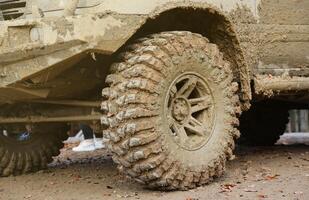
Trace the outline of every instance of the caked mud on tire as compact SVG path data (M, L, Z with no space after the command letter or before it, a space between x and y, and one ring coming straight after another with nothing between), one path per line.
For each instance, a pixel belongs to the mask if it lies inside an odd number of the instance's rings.
M102 118L102 123L110 127L104 131L104 137L110 139L109 148L113 153L113 159L119 165L119 169L129 176L151 188L166 190L180 189L184 190L196 187L207 183L215 177L221 176L224 171L226 159L231 158L234 147L234 139L240 135L236 127L238 123L237 116L240 112L239 99L237 95L238 85L233 82L232 72L229 68L229 63L223 60L222 55L215 44L211 44L207 39L200 35L188 32L164 32L141 39L126 48L126 52L120 55L120 62L115 64L111 68L112 74L108 76L106 81L111 87L103 89L103 96L108 99L102 103L102 109L107 113Z
M1 126L0 141L0 176L18 175L38 171L46 168L48 163L52 162L52 157L59 155L60 151L59 151L63 146L62 142L66 137L66 133L63 125L59 125L40 125L36 126L36 131L30 135L29 139L23 141L19 141L15 138L12 138L5 135L3 126Z
M257 104L253 104L250 109L242 114L240 118L240 126L239 128L241 133L241 137L239 141L240 144L252 145L261 146L267 146L274 145L281 135L285 132L287 123L289 122L289 114L288 109L281 106L270 105L263 103L259 103Z

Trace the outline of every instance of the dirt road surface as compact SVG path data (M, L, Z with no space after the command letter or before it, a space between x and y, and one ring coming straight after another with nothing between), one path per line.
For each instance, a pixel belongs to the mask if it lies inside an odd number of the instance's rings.
M38 172L38 173L16 177L0 178L0 200L7 200L112 200L116 199L169 200L242 200L267 199L276 200L280 199L293 200L309 200L309 146L286 146L262 147L258 148L254 147L237 147L236 154L236 158L228 164L225 176L208 185L189 191L160 192L147 190L140 185L127 179L116 171L116 167L113 163L109 154L106 150L102 150L90 153L75 153L71 151L70 147L63 149L61 155L57 157L48 170Z

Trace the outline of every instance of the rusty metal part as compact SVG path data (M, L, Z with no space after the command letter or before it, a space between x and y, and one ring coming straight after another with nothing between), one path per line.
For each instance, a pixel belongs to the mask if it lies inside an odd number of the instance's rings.
M266 92L269 93L280 92L284 93L290 92L290 93L302 91L309 91L309 77L288 77L280 76L282 77L264 76L259 76L254 80L255 86L255 92L258 94L262 94Z
M69 100L31 100L32 103L52 104L57 105L77 106L84 107L94 107L99 108L101 104L101 102L99 101L87 101Z
M101 117L100 113L96 115L91 115L73 116L54 117L30 116L26 118L4 118L0 117L0 124L19 123L37 123L56 122L72 122L91 121L99 121Z
M101 113L99 111L101 103L96 101L65 100L48 100L44 101L40 100L34 100L27 102L21 102L13 104L7 104L1 105L0 110L0 124L13 123L35 123L58 122L75 122L86 121L90 122L95 121L100 121Z

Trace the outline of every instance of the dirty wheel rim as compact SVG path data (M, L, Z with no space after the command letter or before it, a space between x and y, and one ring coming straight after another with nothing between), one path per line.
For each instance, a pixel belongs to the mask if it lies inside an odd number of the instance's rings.
M211 136L215 117L214 110L214 100L213 95L206 80L194 72L186 72L176 77L169 88L165 102L165 115L167 119L170 134L177 145L184 149L191 151L199 149L205 145Z

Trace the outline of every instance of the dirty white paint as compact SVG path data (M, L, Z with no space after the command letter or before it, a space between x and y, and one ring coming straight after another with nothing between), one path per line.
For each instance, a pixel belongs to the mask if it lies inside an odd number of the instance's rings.
M129 14L149 14L156 11L159 8L169 4L178 4L176 5L184 4L182 5L193 3L198 3L202 4L204 3L216 7L222 11L229 12L238 7L242 7L244 6L248 8L255 14L257 9L257 0L200 0L187 0L183 1L177 0L153 0L149 1L141 0L130 0L130 3L126 3L122 0L103 0L103 3L97 7L97 11L98 10L104 9L120 13Z
M261 3L262 0L254 0L255 7L256 11L254 12L258 13L258 8Z
M7 31L6 27L1 25L0 26L0 46L1 48L4 38L5 34Z
M102 19L98 20L91 20L93 16L85 16L87 17L82 17L74 23L74 32L73 30L74 35L71 36L72 38L77 36L80 39L86 41L89 37L89 32L91 29L91 37L98 37L102 36L103 37L110 28L115 27L120 27L126 24L120 20L115 18L111 16L108 16Z
M255 9L254 14L258 21L259 23L259 9L258 9L260 5L261 1L262 0L254 0Z
M192 4L198 4L203 7L214 7L222 12L229 12L239 7L245 7L251 10L252 14L258 18L258 6L261 0L132 0L128 1L120 0L80 0L78 4L76 13L81 14L111 11L121 14L146 14L144 15L155 13L159 10L164 10L164 8L171 8L183 5L183 6L188 5L195 6ZM62 15L63 10L68 2L67 0L42 1L36 0L32 0L32 3L38 5L38 7L44 11L46 16L58 16Z
M126 25L126 23L109 15L103 18L99 19L94 19L93 15L85 15L83 16L69 17L66 22L69 24L74 24L73 29L68 28L64 29L60 32L59 30L54 28L49 24L41 22L39 27L32 28L36 30L30 31L30 36L33 31L37 34L36 38L30 38L35 39L43 44L48 45L55 44L59 42L77 40L88 42L96 40L99 37L104 37L108 30ZM1 29L0 34L1 36Z
M0 63L4 65L10 61L19 60L24 63L26 55L32 58L37 55L29 50L36 50L40 51L39 47L44 47L44 50L48 50L44 56L49 57L49 53L57 49L59 44L65 44L65 48L72 47L74 42L86 44L79 51L95 50L103 52L114 52L145 22L147 17L153 17L167 10L179 7L208 8L214 8L224 15L234 14L234 12L245 12L244 18L253 15L257 19L259 18L259 7L262 1L260 0L132 0L128 1L120 0L87 0L79 1L78 8L83 4L88 8L78 9L75 16L63 17L63 9L69 1L72 2L77 0L56 0L52 1L42 0L29 0L29 2L37 2L44 11L44 17L40 17L30 15L23 19L8 21L1 21L0 26ZM14 30L19 29L15 27L28 27L30 31L31 44L25 40L16 41L13 46L8 35L8 28L14 27ZM270 32L274 34L275 27L271 25L268 29L264 24L263 26L267 31L262 30L261 33L265 33ZM304 34L302 32L297 35L293 33L298 42L302 39ZM306 34L308 30L301 27L296 28L294 26L291 31L302 30ZM20 54L15 51L27 49L27 53ZM303 58L303 54L301 60L309 60L306 52ZM280 39L283 31L279 30L277 35L279 35L278 42ZM56 60L47 60L48 64L56 63ZM263 41L265 37L257 38L255 34L253 38ZM257 33L256 29L248 29L249 32ZM261 63L260 67L268 67ZM287 28L280 26L286 32ZM246 34L245 39L251 37ZM244 32L247 29L239 29ZM248 60L252 58L251 53ZM124 13L126 16L119 16ZM32 66L32 63L25 63ZM252 13L247 13L248 9ZM250 21L254 23L257 20ZM252 55L256 52L252 51ZM242 10L241 8L247 8Z
M71 1L71 0L33 0L29 0L26 2L30 5L27 6L36 5L42 10L45 11L51 11L64 9L67 3ZM77 7L81 8L92 7L101 3L102 3L102 0L77 0L79 1Z
M41 28L42 32L41 38L43 42L43 43L48 45L49 44L53 44L57 42L58 34L57 30L52 28L53 27L48 26Z

